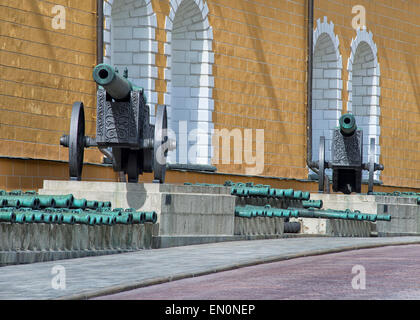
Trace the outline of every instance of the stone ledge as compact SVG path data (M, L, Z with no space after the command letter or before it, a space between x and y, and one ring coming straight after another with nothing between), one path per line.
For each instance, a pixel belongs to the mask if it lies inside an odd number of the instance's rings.
M0 251L0 267L9 265L26 264L42 262L63 260L70 259L89 257L105 255L118 254L138 251L140 250L116 249L111 249L107 250L63 250L55 251L51 250L41 251Z
M39 190L39 194L72 194L77 198L84 198L88 200L111 201L113 208L133 208L138 211L155 211L158 217L159 230L156 235L169 236L195 235L199 236L218 235L233 235L235 197L230 194L230 187L218 187L187 185L163 184L146 183L142 184L106 182L72 181L53 181L45 180L43 189Z
M75 251L79 252L102 250L134 250L151 248L151 239L158 226L150 223L125 225L119 224L111 226L101 225L94 225L94 226L75 224L74 225L62 224L26 223L27 224L5 223L0 223L0 251L11 252L48 252L55 251L60 252Z
M223 242L241 241L250 240L264 240L275 239L288 238L321 237L328 236L326 235L298 234L249 234L245 235L233 235L218 236L220 235L208 236L154 236L152 248L167 248L184 246L204 244Z

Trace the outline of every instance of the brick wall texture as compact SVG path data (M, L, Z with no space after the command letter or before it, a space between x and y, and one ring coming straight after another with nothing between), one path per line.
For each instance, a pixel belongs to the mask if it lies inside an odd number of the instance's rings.
M306 154L306 65L307 25L306 0L114 0L106 0L105 43L104 56L112 61L112 52L122 58L143 83L151 97L152 108L156 104L203 101L194 113L185 113L197 127L208 124L205 130L238 129L243 134L242 149L255 156L256 147L264 146L264 169L258 175L299 179L307 179ZM96 107L96 87L92 79L92 69L96 62L96 0L0 0L0 156L33 160L0 160L1 173L0 188L39 187L42 179L67 178L65 165L53 161L68 161L68 150L59 145L60 135L68 132L73 101L83 101L85 105L86 135L95 136ZM392 0L375 1L369 0L316 0L314 31L318 20L332 23L335 36L332 47L326 37L319 39L326 61L341 65L339 69L322 70L329 73L336 71L328 83L319 79L315 100L319 103L317 116L331 128L343 111L359 112L363 127L379 140L376 150L377 160L386 166L380 177L384 185L420 189L420 109L420 3L416 1ZM170 45L181 36L182 22L176 18L176 9L182 7L182 1L189 4L191 21L195 23L193 15L197 9L206 21L192 38L190 32L185 35L197 47L199 38L210 40L200 48L203 65L192 65L188 75L202 74L187 97L171 97L174 76L183 72L183 47L176 53ZM362 5L366 10L366 29L377 49L378 74L365 74L360 71L362 57L368 65L372 60L367 47L361 46L359 52L366 52L348 69L357 33L352 26L352 7ZM213 158L219 173L247 174L248 165L221 162ZM92 165L87 167L85 175L88 179L117 179L110 169ZM54 5L62 5L66 10L66 29L52 29ZM102 163L102 154L95 149L85 150L85 162ZM109 17L114 5L121 18L115 24L119 33L112 36ZM208 130L203 136L202 163L205 163ZM373 117L362 117L370 111L363 104L364 98L374 108ZM46 172L41 169L47 163L64 168ZM128 5L135 14L124 20L124 4ZM370 81L365 88L353 83L370 76ZM256 142L256 129L264 129L264 140ZM177 94L184 91L189 78L182 78ZM14 162L24 161L23 169L14 170ZM120 42L112 49L111 39L115 36ZM146 23L153 24L144 31L139 27ZM338 44L339 53L327 51ZM253 129L253 135L245 135L245 129ZM177 32L171 29L172 21L176 21ZM209 155L221 154L212 147ZM126 39L124 30L134 32ZM141 76L148 72L150 81ZM183 107L174 105L173 111ZM317 123L315 130L323 130ZM325 99L329 106L321 105Z

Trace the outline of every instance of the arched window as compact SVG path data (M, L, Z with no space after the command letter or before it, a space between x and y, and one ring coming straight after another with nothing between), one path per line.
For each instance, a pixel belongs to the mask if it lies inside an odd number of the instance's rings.
M337 126L341 115L342 105L341 95L342 85L342 58L339 52L339 41L334 32L334 26L333 22L327 23L327 19L325 16L323 22L317 19L317 27L314 33L313 56L313 61L312 118L312 127L313 125L312 136L313 145L312 152L312 157L315 162L319 159L319 143L321 135L325 137L326 147L325 159L331 160L331 146L333 129Z
M208 7L200 0L170 0L170 14L166 19L165 28L167 32L167 42L165 48L165 54L167 58L167 67L165 71L165 78L167 82L167 93L165 97L165 103L168 107L169 126L177 135L177 151L168 154L170 163L210 165L212 153L211 138L214 128L212 120L212 112L214 108L214 103L212 97L212 89L214 85L214 80L212 76L212 67L214 60L214 56L212 52L213 33L208 21Z
M148 104L150 107L151 121L153 122L156 104L158 99L155 90L155 80L158 76L157 68L155 65L155 55L158 51L157 43L155 40L155 30L157 26L157 20L150 1L140 0L108 0L108 2L104 2L104 16L105 22L104 39L105 51L104 62L112 65L118 68L121 75L126 67L127 68L129 77L135 84L144 88Z
M372 33L362 29L358 29L356 38L352 40L350 57L348 63L349 78L347 87L349 96L347 109L354 114L359 128L363 129L363 142L364 146L363 155L363 162L368 162L370 138L375 138L375 162L379 164L380 149L379 145L380 129L379 116L380 118L380 107L379 103L380 93L380 85L379 81L380 75L380 69L377 57L377 48L373 40ZM375 178L379 179L380 170L375 173ZM364 171L364 178L368 174Z

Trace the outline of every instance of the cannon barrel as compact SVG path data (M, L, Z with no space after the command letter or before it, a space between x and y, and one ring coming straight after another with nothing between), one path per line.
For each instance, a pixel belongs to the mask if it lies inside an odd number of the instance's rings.
M94 68L93 73L93 78L96 83L100 86L102 86L111 97L116 100L124 100L128 99L131 91L135 90L139 90L142 88L137 87L124 77L120 76L113 67L107 64L99 64Z
M322 210L310 208L289 208L287 209L273 208L269 205L264 206L257 206L247 205L243 207L239 206L235 207L235 216L251 218L259 216L272 217L279 217L288 218L292 217L297 218L313 218L336 219L368 221L374 222L377 221L391 221L391 215L385 215L365 214L358 211L344 210L345 211L335 210Z
M85 209L87 206L87 200L85 199L74 199L72 204L71 207L73 209Z
M299 222L284 222L284 233L299 233L301 229L301 223Z
M353 114L348 113L343 115L342 115L339 120L339 124L341 133L345 136L351 136L357 129L356 120Z
M98 208L111 208L111 202L107 201L103 202L102 201L98 201Z
M154 212L145 212L144 218L144 222L149 222L155 224L157 221L157 216L156 212L152 211Z
M40 207L40 203L39 199L35 196L0 196L0 200L4 206L4 200L7 200L7 206L10 207L20 207L20 206L34 209L38 209Z
M8 211L10 212L0 212L0 222L15 222L16 220L16 216L14 212L12 211Z
M87 201L86 206L86 208L91 209L97 209L98 207L98 201Z
M323 201L321 200L305 200L307 201L302 201L302 204L303 208L312 208L321 209L323 205Z
M290 189L281 189L273 188L269 185L255 185L252 183L234 183L230 181L226 181L224 185L214 184L198 183L194 184L198 186L203 186L218 187L227 186L231 187L231 195L242 197L263 197L279 199L310 200L310 192L306 192L298 190ZM183 185L193 185L193 184L188 182Z

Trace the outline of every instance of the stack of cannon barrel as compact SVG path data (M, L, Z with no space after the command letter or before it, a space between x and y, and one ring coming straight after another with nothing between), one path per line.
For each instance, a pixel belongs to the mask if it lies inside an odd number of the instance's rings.
M364 221L391 221L391 215L377 215L361 213L360 211L352 211L348 209L343 211L327 209L322 209L323 205L322 200L310 200L310 192L291 189L281 189L273 188L269 185L255 185L252 183L234 183L230 181L226 181L223 186L231 187L231 194L243 198L255 198L266 199L266 203L271 199L285 200L287 208L274 208L268 203L262 206L250 205L235 206L235 216L247 218L260 217L280 217L285 218L285 222L284 233L298 233L301 225L297 222L290 222L288 218L311 218L340 219ZM215 184L198 183L194 185L205 186L222 186ZM186 183L186 185L191 185L191 183Z
M269 185L265 185L259 184L255 185L252 183L234 183L230 181L226 181L223 186L226 186L231 187L231 194L240 197L253 197L266 198L283 199L306 200L310 200L310 193L292 189L281 189L273 188ZM217 184L197 183L194 185L203 186L213 186L218 187L222 186ZM190 183L185 183L185 185L193 185Z
M269 185L265 185L259 184L255 185L252 183L234 183L230 181L226 181L223 186L231 187L231 194L240 197L251 197L266 198L281 199L298 200L305 201L305 204L309 207L312 203L316 206L322 205L322 201L310 202L310 192L306 192L298 190L290 189L281 189L273 188ZM208 186L221 187L222 185L217 184L197 183L193 185L202 186ZM183 183L186 185L192 185L192 183Z
M84 199L76 199L72 194L64 195L40 195L33 191L24 192L19 190L8 192L0 189L0 222L21 223L45 223L68 224L104 225L125 224L140 224L148 222L156 224L157 218L156 212L140 212L133 209L127 209L119 208L111 209L111 202L91 201Z
M395 191L390 193L382 192L375 192L371 193L374 195L383 196L388 196L403 197L416 198L416 202L419 206L420 204L420 193L412 192L405 192Z
M386 215L364 214L359 211L343 210L334 210L328 209L320 210L312 208L290 208L286 209L272 208L269 204L263 207L247 205L243 207L235 207L235 216L250 218L255 217L272 217L295 218L313 218L336 219L341 219L365 221L369 221L373 222L378 221L390 221L392 216Z
M310 192L291 189L282 189L274 188L269 185L255 184L251 182L245 183L234 183L231 181L226 181L223 186L231 187L231 194L241 198L258 198L263 200L266 199L285 200L285 203L292 201L294 204L303 208L322 208L322 200L310 200ZM235 216L250 218L258 216L266 216L271 217L278 216L273 214L264 215L262 214L267 206L237 206L235 210ZM284 216L285 220L284 227L284 233L296 233L300 232L300 222L290 222L288 217ZM194 185L203 186L209 186L220 187L223 185L202 183L197 183ZM258 214L247 211L252 207L257 210ZM190 183L185 183L185 185L193 185Z

